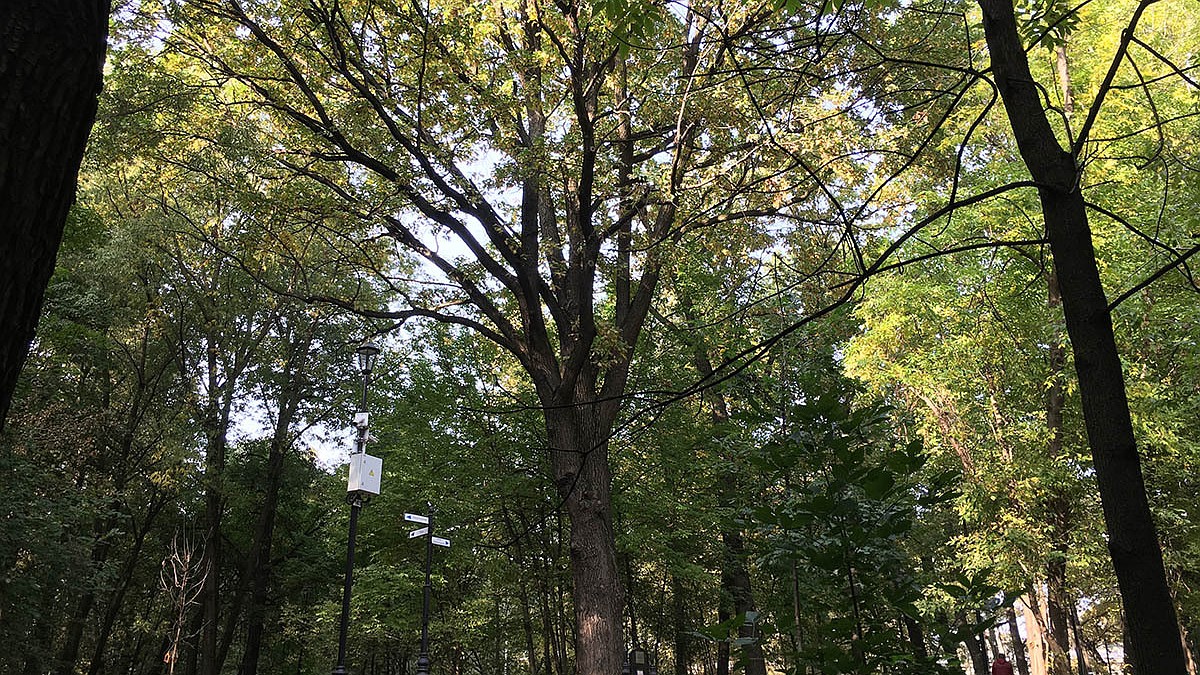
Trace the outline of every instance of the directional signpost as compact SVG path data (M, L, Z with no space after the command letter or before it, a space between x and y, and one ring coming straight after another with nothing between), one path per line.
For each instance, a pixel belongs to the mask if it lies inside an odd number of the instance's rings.
M409 539L425 536L426 540L425 579L423 595L420 654L417 663L417 675L429 675L430 669L430 660L428 654L428 625L431 590L431 577L432 553L434 545L448 548L451 543L449 539L433 536L433 514L434 510L432 504L428 504L428 516L404 513L404 521L426 525L409 533Z

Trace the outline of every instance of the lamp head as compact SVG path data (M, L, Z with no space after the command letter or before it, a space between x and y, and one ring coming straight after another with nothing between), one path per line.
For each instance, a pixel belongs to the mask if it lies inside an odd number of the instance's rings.
M368 340L355 349L358 367L363 374L369 374L373 370L376 359L382 350L378 346Z

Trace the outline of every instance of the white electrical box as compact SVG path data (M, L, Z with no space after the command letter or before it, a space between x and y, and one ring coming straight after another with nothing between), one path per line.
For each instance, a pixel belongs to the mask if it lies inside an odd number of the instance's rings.
M348 492L365 492L379 495L382 470L382 459L363 453L357 453L350 456Z

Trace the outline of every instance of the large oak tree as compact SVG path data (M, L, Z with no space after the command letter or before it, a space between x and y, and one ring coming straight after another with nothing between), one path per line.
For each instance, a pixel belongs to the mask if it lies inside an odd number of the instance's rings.
M758 127L727 70L735 65L731 39L775 40L765 22L776 17L764 6L704 1L669 12L648 4L609 2L388 3L318 0L268 8L232 0L202 0L179 5L171 46L204 63L224 101L250 108L281 175L310 180L367 228L337 235L350 242L366 235L390 238L405 264L380 261L372 276L395 290L396 300L381 308L352 297L306 296L395 322L434 320L473 330L500 346L520 365L541 406L555 487L569 519L578 673L612 675L622 667L624 593L615 555L610 441L619 421L637 346L674 247L687 238L727 237L804 194L785 196L789 180L808 181L796 160L747 139ZM774 29L793 34L806 28L798 25Z

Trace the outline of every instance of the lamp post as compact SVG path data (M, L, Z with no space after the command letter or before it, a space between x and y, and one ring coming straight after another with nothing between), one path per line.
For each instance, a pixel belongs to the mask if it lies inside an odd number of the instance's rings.
M351 509L350 514L346 563L340 619L337 663L332 671L332 675L346 675L346 666L347 638L358 515L371 494L378 494L381 471L381 459L366 455L366 447L368 440L369 415L367 411L367 393L373 368L381 349L368 341L356 348L357 365L362 376L362 391L360 403L354 419L354 424L357 429L356 447L357 453L351 457L350 464L347 499Z

